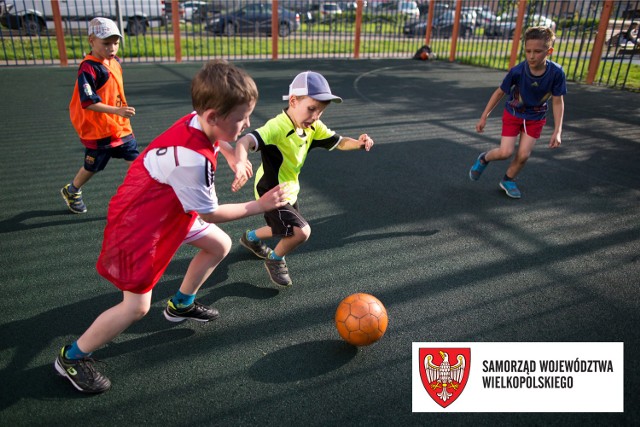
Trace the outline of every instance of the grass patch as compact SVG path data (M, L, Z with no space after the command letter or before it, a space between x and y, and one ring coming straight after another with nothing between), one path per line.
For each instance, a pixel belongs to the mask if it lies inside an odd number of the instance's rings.
M354 22L350 20L341 20L329 23L302 24L300 30L287 37L278 40L278 55L310 57L345 56L354 55ZM181 50L183 58L229 57L268 58L272 57L272 39L263 35L214 36L206 32L203 25L181 24ZM400 34L405 21L384 16L370 16L363 20L360 55L387 55L409 58L423 43L422 38L406 38ZM472 39L458 39L456 46L456 61L472 65L507 70L512 44L510 39L489 39L484 37L480 28ZM1 39L2 47L0 52L5 62L56 61L60 59L55 38L51 36L29 37L12 34ZM151 30L147 35L126 37L118 55L124 58L163 60L171 61L175 56L175 46L171 27ZM552 59L562 65L570 81L585 81L593 42L586 34L581 38L577 37L558 41ZM610 60L601 61L596 79L599 84L640 92L640 65L632 64L627 56ZM80 60L89 49L86 36L65 35L66 57L71 61ZM440 59L449 58L451 39L432 39L431 46Z

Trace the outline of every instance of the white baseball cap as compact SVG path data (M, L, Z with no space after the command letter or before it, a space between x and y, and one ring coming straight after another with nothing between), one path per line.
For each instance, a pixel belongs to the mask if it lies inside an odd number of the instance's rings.
M319 73L311 71L306 71L297 75L289 86L289 94L283 96L283 100L288 100L292 96L308 96L319 101L332 101L338 103L342 103L342 98L332 94L330 87L326 79Z
M98 17L91 20L89 24L89 29L88 31L89 35L94 35L100 39L105 39L112 36L116 35L122 38L122 36L118 28L115 23L111 20L106 18Z

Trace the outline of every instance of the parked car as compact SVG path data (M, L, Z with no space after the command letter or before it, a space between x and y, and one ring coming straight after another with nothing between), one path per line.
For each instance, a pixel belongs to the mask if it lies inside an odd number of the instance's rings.
M448 10L433 20L432 27L432 36L442 38L450 38L453 32L453 28L455 13L453 10ZM418 20L413 20L406 23L403 28L403 34L407 37L423 36L426 34L427 20L427 16ZM459 33L459 37L466 38L471 37L475 30L475 23L471 14L465 13L461 13Z
M272 7L271 3L253 3L231 12L222 14L215 17L205 26L205 30L215 34L231 36L238 34L262 34L271 35L272 19ZM278 33L280 37L286 37L300 28L300 17L298 13L279 6L278 10L279 26Z
M338 4L343 11L356 11L357 7L357 3L354 1L341 1L343 2L338 2ZM366 8L367 4L366 0L363 3L363 7Z
M172 22L172 15L173 17L172 10L173 12L172 4L170 1L163 1L164 6L164 13L168 22ZM180 21L184 21L185 17L185 8L184 3L178 3L178 13L179 19Z
M210 22L213 18L221 13L220 7L213 3L206 3L206 4L195 7L192 13L191 20L194 24L206 23Z
M5 0L0 17L0 24L10 29L20 30L29 35L39 35L44 29L55 29L51 0ZM162 0L147 0L143 1L125 0L119 0L121 14L124 24L124 30L130 35L145 34L148 28L164 25L166 21ZM103 0L99 1L83 2L60 1L59 6L63 24L67 28L72 28L86 31L89 21L95 17L107 17L117 22L116 9L116 0Z
M491 38L503 37L504 38L512 38L515 32L517 15L512 14L503 14L493 23L485 26L485 36ZM537 14L533 14L530 19L527 14L524 17L524 28L535 26L545 26L550 28L555 31L556 27L556 23L552 20L543 15Z
M493 24L498 21L498 17L490 10L480 10L482 11L477 11L476 22L477 27L485 28Z
M181 4L184 8L184 20L188 22L193 20L194 13L201 7L207 7L210 3L203 1L187 1Z
M417 3L414 1L399 1L397 8L398 13L405 16L417 18L420 14Z
M448 3L438 2L434 4L434 18L436 18L442 14L450 9ZM420 16L426 17L428 15L429 7L429 2L421 2L418 6Z
M329 2L319 4L319 13L321 22L328 22L334 20L337 16L342 14L343 11L338 3Z

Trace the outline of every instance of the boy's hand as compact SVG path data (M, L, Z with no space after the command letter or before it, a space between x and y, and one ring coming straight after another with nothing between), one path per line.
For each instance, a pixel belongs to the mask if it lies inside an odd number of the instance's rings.
M372 147L374 145L374 141L366 134L364 134L360 135L358 142L359 141L361 145L361 149L366 149L364 150L369 151Z
M233 192L236 192L242 188L246 183L253 175L252 167L251 163L247 158L246 162L239 162L234 166L230 165L235 172L235 177L232 183L231 188Z
M549 144L549 148L556 148L560 147L561 143L561 134L558 132L554 132L551 137Z
M135 107L125 106L123 107L119 107L116 114L121 116L125 118L130 118L135 115Z
M481 117L477 123L475 128L478 133L483 133L484 129L486 125L486 118L482 117Z
M253 176L252 163L247 159L245 163L244 164L244 169L246 174L249 179ZM242 167L243 163L235 163L233 159L227 159L227 162L231 170L235 173L237 173L239 165L241 167Z
M265 212L267 212L286 205L287 203L288 192L285 185L278 185L259 198L258 202Z

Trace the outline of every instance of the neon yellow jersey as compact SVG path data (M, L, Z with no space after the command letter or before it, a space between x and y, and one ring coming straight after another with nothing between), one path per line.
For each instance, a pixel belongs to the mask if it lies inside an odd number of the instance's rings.
M251 132L255 139L257 148L261 153L262 163L256 173L254 188L256 199L280 183L288 183L289 189L289 196L288 200L292 205L296 203L298 194L300 190L299 175L306 159L309 150L320 147L329 150L333 150L342 138L331 130L319 120L315 122L307 129L298 129L285 111L267 122L261 127Z

